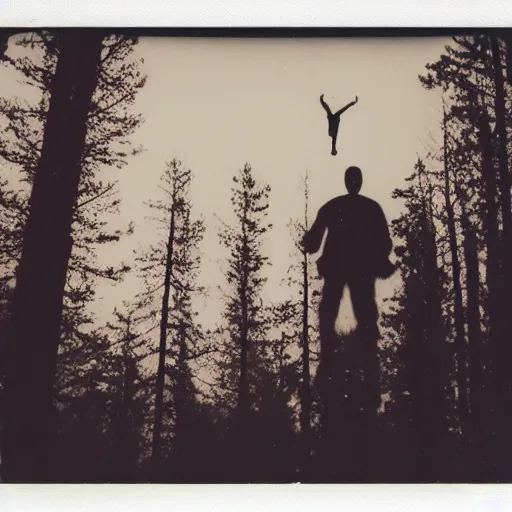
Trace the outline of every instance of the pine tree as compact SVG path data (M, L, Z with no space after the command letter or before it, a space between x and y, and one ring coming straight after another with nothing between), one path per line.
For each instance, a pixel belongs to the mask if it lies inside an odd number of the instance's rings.
M111 454L112 470L112 477L114 481L134 483L142 479L141 461L146 443L144 437L144 431L149 419L148 408L151 398L150 389L147 385L147 370L142 369L142 364L147 355L147 339L138 329L138 321L137 312L133 304L124 303L124 313L118 310L114 312L115 322L108 325L110 337L109 351L114 353L105 359L109 366L104 379L107 386L107 392L110 396L110 407L106 410L110 423L109 433L112 444Z
M457 403L460 422L464 433L469 419L469 411L467 373L467 357L464 320L463 301L461 279L461 266L459 256L459 248L456 222L452 197L451 175L453 171L451 168L448 125L446 112L444 112L443 127L444 138L443 149L444 200L446 211L446 216L451 262L451 276L453 284L454 304L454 340L457 365L457 386L458 394Z
M176 158L167 163L160 188L164 193L164 199L149 202L148 206L156 215L155 219L162 227L162 236L157 243L138 255L139 272L143 280L143 291L138 295L139 320L148 332L157 327L159 333L158 364L156 378L154 409L154 419L152 423L152 479L164 479L165 455L170 453L169 449L164 450L163 441L168 440L172 445L174 464L181 464L186 457L179 454L184 447L190 409L194 407L197 391L192 379L193 375L190 365L209 353L208 344L197 321L192 302L194 296L202 291L197 283L200 261L199 245L203 238L204 228L203 221L191 219L192 207L189 196L193 174Z
M443 314L445 274L439 264L439 257L433 211L433 188L424 164L419 159L413 174L407 180L410 184L407 189L394 191L393 197L405 199L405 213L392 223L394 234L398 241L396 249L403 282L393 300L394 304L392 311L384 316L385 327L391 329L399 344L396 360L399 366L389 409L398 416L397 424L400 434L395 453L403 462L401 479L417 482L443 480L442 474L448 433L446 389L448 385L449 373L446 363L450 359L447 342L446 320Z
M503 479L508 473L509 457L506 453L509 411L511 406L511 382L506 365L509 351L506 333L510 323L506 308L510 286L510 223L511 215L508 176L508 144L507 135L512 119L508 114L508 89L503 76L505 57L502 41L494 37L480 36L454 37L454 44L446 48L446 52L437 62L427 65L428 74L420 79L427 88L439 87L448 95L452 130L454 183L459 203L464 201L464 213L460 217L464 238L463 244L467 277L465 290L470 361L469 381L471 413L471 441L473 445L476 478ZM478 297L482 297L483 317L477 307ZM477 261L485 261L485 274L482 267ZM474 220L469 224L468 216Z
M42 148L32 190L30 211L25 228L20 262L17 271L8 336L8 372L5 380L6 420L3 427L2 452L6 478L10 481L28 481L49 479L48 468L51 433L52 399L62 316L62 307L67 268L72 246L71 231L73 208L77 198L80 173L80 156L85 145L87 111L97 82L97 71L100 60L102 33L66 33L61 35L62 48L53 79L51 97ZM29 382L26 375L30 375L39 383L35 389ZM30 420L36 415L39 420L37 426ZM68 141L65 146L60 145L63 140Z
M259 186L254 178L251 166L246 163L244 167L233 179L232 202L236 220L233 225L225 225L220 235L221 243L230 251L227 261L228 267L225 274L227 283L225 318L229 335L229 344L226 348L226 371L222 377L227 388L235 399L234 404L230 407L236 418L234 454L237 479L249 481L249 467L254 443L249 436L251 429L251 408L257 407L260 398L254 389L258 380L255 374L263 363L265 348L264 344L266 325L260 294L266 279L262 273L269 259L263 255L262 246L265 236L271 227L265 220L269 206L268 199L271 187L264 185Z
M294 260L289 270L288 285L290 293L294 300L288 301L290 330L294 338L300 340L299 344L301 368L301 382L299 390L301 443L300 452L301 481L307 481L312 475L313 432L312 431L314 394L312 390L312 374L315 369L315 350L318 346L318 320L317 315L319 291L319 278L315 266L304 249L303 239L309 228L310 172L305 173L302 183L303 203L304 211L302 219L290 222L295 251L293 254Z
M140 123L140 118L127 113L126 109L133 103L136 93L145 83L137 69L137 63L122 62L131 52L136 40L90 32L87 37L99 37L100 51L94 73L95 87L91 100L83 103L85 119L85 138L83 146L79 150L78 179L75 183L76 190L69 205L72 217L70 221L73 242L67 250L63 316L60 328L61 343L57 361L58 375L57 389L64 389L72 376L68 363L76 359L80 345L87 346L94 335L90 330L92 319L85 308L94 296L94 280L98 278L117 280L129 269L125 266L114 268L100 268L94 261L96 247L101 244L116 241L123 232L108 233L105 229L106 224L100 215L117 210L118 200L113 195L114 183L104 184L96 177L100 167L106 165L124 166L127 152L115 143L127 144L127 137ZM56 66L71 43L45 31L17 39L17 45L27 49L35 49L30 57L7 59L8 64L21 73L29 85L40 91L40 100L37 105L23 104L16 100L2 101L2 111L8 123L1 155L13 168L21 170L23 178L32 192L31 201L20 193L15 207L20 213L20 221L13 232L13 256L19 255L9 266L15 271L21 250L21 240L29 209L35 207L38 161L44 157L43 126L49 131L51 111L50 86L58 84ZM55 206L53 194L65 195L60 182L46 187L47 199ZM57 135L56 144L61 147L61 142L68 139L70 132L67 128L62 135ZM70 81L60 85L75 87ZM43 243L52 246L47 237ZM45 221L46 225L52 225L54 221ZM63 110L67 116L68 109Z

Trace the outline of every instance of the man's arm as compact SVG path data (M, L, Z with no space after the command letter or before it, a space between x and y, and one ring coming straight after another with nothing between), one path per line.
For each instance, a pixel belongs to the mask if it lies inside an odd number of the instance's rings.
M305 235L303 239L303 243L305 251L310 254L316 253L320 248L324 235L326 228L325 219L324 221L323 207L318 213L316 219L311 228Z

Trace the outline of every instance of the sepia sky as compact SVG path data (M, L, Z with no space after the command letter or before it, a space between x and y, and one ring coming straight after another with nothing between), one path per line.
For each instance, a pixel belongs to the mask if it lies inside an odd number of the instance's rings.
M132 261L132 250L155 240L156 226L147 220L148 210L144 202L158 196L159 179L167 161L176 157L194 172L192 196L195 214L204 216L207 231L202 245L203 261L201 283L210 287L210 296L198 302L201 322L210 327L220 318L218 286L223 286L222 265L227 252L218 243L219 219L232 221L231 193L232 177L247 162L251 163L255 177L271 186L269 220L274 226L266 245L266 253L272 261L265 298L284 299L288 290L281 286L293 247L287 224L290 219L302 216L301 178L308 169L311 173L310 223L318 209L328 200L344 192L344 170L352 164L363 170L362 194L377 200L383 208L389 222L400 213L401 203L390 196L394 188L403 186L417 158L439 139L440 94L423 90L417 78L427 63L435 61L449 42L447 38L406 39L199 39L142 38L136 51L144 59L143 70L148 76L147 84L138 97L134 110L143 114L145 122L134 137L134 142L144 145L146 151L132 160L123 171L106 171L105 177L118 176L122 200L121 213L115 224L134 220L135 235L102 252L100 257L106 262ZM122 285L100 287L95 309L106 321L115 305L134 296L140 283L131 275ZM338 156L331 156L326 117L318 99L321 93L335 111L358 96L360 102L343 114L337 142ZM389 295L396 279L378 283L379 300ZM353 321L350 307L343 306L340 318L345 328Z

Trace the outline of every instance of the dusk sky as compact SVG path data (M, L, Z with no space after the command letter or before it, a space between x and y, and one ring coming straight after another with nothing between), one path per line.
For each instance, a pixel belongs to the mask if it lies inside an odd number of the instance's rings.
M350 164L362 168L364 181L361 193L378 201L383 208L389 222L400 214L401 203L390 196L394 188L403 186L418 156L426 153L425 147L439 141L440 95L424 90L417 79L426 63L437 60L449 40L445 38L413 39L317 39L275 40L142 38L137 50L143 59L148 81L133 109L143 114L145 122L133 139L147 150L133 159L123 171L108 171L108 177L118 176L122 199L121 224L133 219L136 229L135 235L102 252L101 257L107 262L130 261L132 249L155 240L156 226L146 220L148 209L143 203L158 196L159 179L167 161L176 157L194 172L192 198L195 214L204 216L207 231L202 245L203 261L201 283L210 287L210 295L198 304L201 322L210 327L219 319L218 286L224 284L221 267L227 252L218 243L219 219L232 220L231 193L232 177L247 161L251 164L255 177L271 186L269 221L275 225L267 240L266 253L272 260L265 296L270 299L286 298L286 289L280 285L288 267L293 246L287 225L290 219L302 216L301 178L308 169L311 173L311 223L319 207L334 196L345 193L344 172ZM116 304L134 296L140 283L132 275L122 285L101 287L95 308L106 320ZM331 157L326 116L318 100L321 93L335 111L359 96L359 102L342 116L337 146L339 155ZM377 283L379 299L390 295L395 279ZM351 308L345 302L339 319L344 329L352 323Z
M157 225L147 220L149 212L144 203L159 196L159 181L167 161L177 158L194 173L192 199L194 215L204 217L206 232L201 248L203 255L201 283L209 288L209 295L197 301L201 324L211 328L220 318L219 287L224 285L223 267L227 253L219 242L220 220L233 221L231 198L232 177L248 162L252 165L255 179L271 186L269 220L274 226L266 241L265 252L273 264L265 273L269 280L264 292L266 300L286 299L288 291L281 283L291 262L290 255L294 249L288 226L289 220L303 217L302 179L307 170L311 172L310 224L321 206L336 195L345 194L344 171L350 165L360 166L364 175L361 193L380 202L389 222L400 214L402 204L391 197L393 189L403 186L417 158L439 143L440 95L423 89L418 79L426 64L437 60L450 40L446 38L325 39L224 39L160 38L143 37L136 50L148 79L132 110L144 116L145 122L132 138L133 142L144 146L145 152L132 158L123 170L104 168L100 180L118 179L122 202L120 215L111 219L112 228L134 221L136 233L113 246L101 248L100 259L106 263L133 263L133 250L157 240ZM93 307L102 322L110 319L113 309L124 300L132 300L141 287L138 278L133 273L120 285L101 284ZM343 114L337 141L338 156L332 157L326 115L319 102L322 92L334 112L359 96L359 102ZM377 284L378 300L390 295L397 281L396 277ZM353 322L349 301L344 301L339 326L347 330ZM22 97L27 89L15 84L16 76L5 74L6 84L11 81L12 93Z

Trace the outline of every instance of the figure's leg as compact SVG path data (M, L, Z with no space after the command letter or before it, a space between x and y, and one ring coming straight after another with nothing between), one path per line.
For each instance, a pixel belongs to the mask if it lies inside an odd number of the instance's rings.
M372 412L376 411L380 405L380 370L378 352L378 341L379 337L378 320L378 311L375 296L375 278L366 276L358 278L352 279L349 284L354 314L357 321L357 327L360 346L362 356L366 395L368 401L365 400Z
M363 437L365 441L361 449L361 457L364 463L361 477L363 481L376 481L378 477L378 457L377 452L379 444L377 417L377 412L381 402L380 387L380 369L378 349L379 332L378 327L378 311L375 298L375 277L362 277L351 280L349 284L354 313L358 324L357 335L364 377L361 399L365 420L362 426Z
M319 447L321 454L321 463L326 475L332 478L331 471L337 467L338 461L332 446L336 446L339 435L338 420L338 403L340 399L337 388L335 375L336 367L336 352L337 336L335 327L345 282L335 276L325 277L324 273L324 284L319 309L320 351L320 359L315 381L315 385L319 400L319 408L321 431L321 440Z
M335 327L345 283L342 279L330 278L325 278L321 301L319 308L319 324L321 344L321 356L322 360L332 355L336 341L336 331Z

